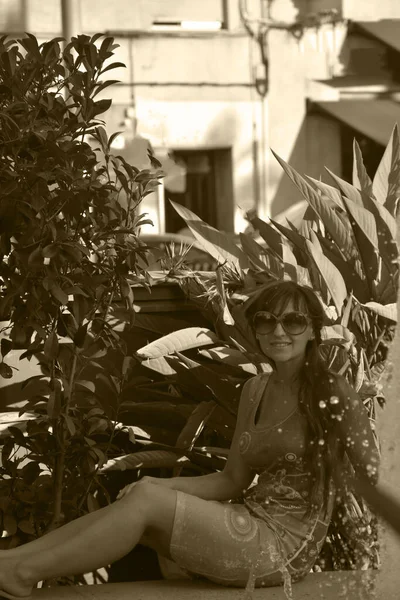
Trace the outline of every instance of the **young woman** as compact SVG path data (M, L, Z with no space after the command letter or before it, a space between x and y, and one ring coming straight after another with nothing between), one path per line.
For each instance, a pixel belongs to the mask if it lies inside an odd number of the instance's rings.
M346 465L351 464L356 474L376 482L379 457L367 414L361 401L343 377L329 373L318 355L324 311L312 290L290 282L280 282L267 287L248 308L247 313L262 352L270 360L273 371L256 376L246 382L241 396L236 428L226 465L223 471L203 476L162 479L148 477L121 490L118 501L104 508L76 520L26 545L0 553L0 595L13 599L28 597L36 582L61 576L88 572L109 564L125 555L139 542L149 546L190 572L224 585L245 586L250 576L257 586L280 585L289 572L294 582L306 575L314 564L325 538L335 499L335 492L349 471Z

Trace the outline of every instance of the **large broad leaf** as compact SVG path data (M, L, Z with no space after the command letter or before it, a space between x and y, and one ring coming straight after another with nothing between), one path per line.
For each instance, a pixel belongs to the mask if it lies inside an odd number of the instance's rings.
M342 197L340 191L336 188L319 180L317 180L309 176L305 175L306 180L308 181L334 204L336 204L339 208L343 208L343 204Z
M282 259L282 252L281 248L282 240L280 234L270 225L258 217L254 217L249 219L250 222L255 229L264 240L268 246L272 251L277 259Z
M276 256L270 252L268 252L254 240L251 236L241 233L240 236L242 247L252 265L262 271L268 271L272 277L279 279L283 277L283 266Z
M363 269L363 273L367 280L372 298L377 300L377 283L379 283L379 252L378 239L375 219L372 214L363 207L357 205L345 198L344 202L349 214L349 218L358 250L359 256Z
M330 326L326 326L322 328L322 343L326 345L332 344L336 344L340 345L348 350L354 344L355 338L354 334L346 327L339 324L337 324Z
M287 264L291 265L297 268L297 262L296 258L291 249L287 243L283 243L282 246L282 250L283 262Z
M324 254L336 267L342 275L346 283L346 286L348 290L353 292L355 297L361 302L367 301L370 297L370 290L368 285L364 279L362 279L355 268L353 263L345 260L343 258L334 244L327 239L320 235L317 236L323 249Z
M200 327L191 327L179 330L166 335L137 350L136 354L141 358L155 359L179 351L180 352L194 348L215 344L218 340L217 336L210 330Z
M357 205L350 201L346 198L343 199L346 208L365 236L368 239L375 249L379 250L376 222L371 212L362 206Z
M329 207L317 191L300 175L282 159L274 153L274 155L292 181L298 188L304 197L309 203L313 210L316 212L334 241L347 257L351 252L351 242L348 230L332 208Z
M190 319L183 319L174 318L166 314L159 314L151 313L151 314L139 312L135 314L133 329L138 328L155 333L159 335L164 335L177 330L190 326Z
M307 254L305 246L305 238L297 232L297 230L292 228L292 229L282 225L271 218L271 221L275 227L279 230L282 235L291 242L293 246L300 254L300 262L304 263L304 259L306 258Z
M180 404L164 402L147 402L145 403L136 403L132 406L124 414L123 423L126 425L134 425L142 428L146 431L149 431L147 426L168 428L181 430L193 410L193 403Z
M118 457L107 461L99 471L102 473L112 471L121 471L138 469L161 468L171 468L180 465L184 465L190 462L186 456L177 454L176 452L161 450L151 450L147 451L142 451Z
M399 134L397 125L395 125L392 132L390 139L375 174L373 181L373 192L375 197L380 204L386 204L387 201L392 202L390 196L392 192L393 179L397 179L399 166L400 148ZM396 170L396 177L392 178ZM389 212L393 213L389 207ZM400 185L397 181L397 187ZM391 193L389 193L389 189L391 189ZM389 178L392 181L389 183Z
M203 221L193 212L177 203L170 200L170 202L179 215L181 216L205 251L207 252L221 264L227 263L237 270L248 268L249 264L246 256L238 246L225 234L212 227Z
M396 323L397 323L397 304L393 303L391 304L385 305L375 302L368 302L362 305L371 310L379 315L388 319Z
M396 220L390 213L383 205L378 203L374 198L364 195L363 194L363 198L364 207L368 210L374 215L377 222L378 231L382 234L382 232L385 233L385 244L389 239L396 240L397 232L397 224ZM385 228L379 228L379 225L384 222ZM390 234L388 239L387 232Z
M306 243L310 254L318 270L328 289L339 315L342 313L343 305L347 295L346 285L340 272L330 260L325 255L321 253L311 241L307 240Z
M353 144L353 186L358 187L361 191L365 193L369 196L372 195L372 182L366 170L363 160L362 154L358 142L354 137Z
M191 450L202 432L207 422L217 406L214 401L205 401L197 405L190 416L185 426L182 430L177 440L176 445L179 448Z
M339 187L345 197L352 201L359 206L363 206L363 204L360 191L352 185L347 182L336 175L326 167L324 167Z
M199 351L201 355L207 358L214 360L243 369L245 372L256 375L258 372L256 365L247 358L243 353L236 349L222 346L222 347L208 349Z
M175 375L176 372L170 365L162 355L156 358L148 359L143 360L142 365L151 370L163 375Z
M222 318L223 322L229 325L233 325L234 321L228 306L226 293L221 269L217 267L216 274L216 289L218 293L218 297L214 297L214 303L217 304L220 310L220 317Z
M186 357L179 353L177 353L182 362L190 369L190 374L198 381L200 385L204 385L210 389L214 397L218 403L229 412L236 415L236 408L238 401L238 395L239 391L237 385L223 377L218 373L214 371L211 367L207 367Z

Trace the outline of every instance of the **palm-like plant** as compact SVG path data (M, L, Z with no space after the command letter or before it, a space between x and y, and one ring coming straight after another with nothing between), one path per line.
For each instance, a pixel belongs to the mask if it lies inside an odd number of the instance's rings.
M157 438L157 431L137 442L148 445L146 450L111 460L102 470L139 469L146 467L172 467L175 475L182 467L203 471L222 468L234 427L236 407L242 385L248 377L269 368L258 353L258 348L244 315L243 304L271 280L289 279L313 286L325 307L327 325L324 329L323 356L330 368L346 376L361 396L372 423L376 418L376 406L384 404L380 381L397 320L396 309L399 273L398 250L396 242L396 217L400 183L400 148L398 131L396 126L373 180L367 174L358 144L354 142L353 183L348 183L330 172L334 185L329 185L298 173L280 158L275 157L309 204L299 228L289 222L284 226L272 220L266 222L254 216L250 220L259 238L249 234L240 234L240 244L235 244L230 237L209 226L187 209L172 203L202 246L220 263L215 274L186 271L183 263L169 275L178 281L186 296L199 307L205 319L202 327L184 327L174 332L172 326L167 334L136 351L142 370L154 374L139 382L135 389L149 392L146 399L156 401L161 411L168 409L181 417L181 427L177 427L167 443ZM331 526L323 553L328 568L341 569L376 565L378 561L375 520L361 499L349 494L339 505ZM129 401L126 406L129 423L140 420L140 404ZM150 394L155 378L157 383L157 399ZM141 423L145 430L152 427L142 418Z

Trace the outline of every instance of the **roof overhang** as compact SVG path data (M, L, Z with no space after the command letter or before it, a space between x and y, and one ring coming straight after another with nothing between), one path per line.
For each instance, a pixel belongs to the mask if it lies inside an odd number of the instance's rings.
M365 33L382 42L396 51L400 52L400 19L384 19L379 21L363 22L353 22L353 27L360 30Z
M386 146L392 131L396 123L400 123L400 103L391 100L354 100L324 101L312 102L311 107L321 112L342 122L371 139L384 146Z

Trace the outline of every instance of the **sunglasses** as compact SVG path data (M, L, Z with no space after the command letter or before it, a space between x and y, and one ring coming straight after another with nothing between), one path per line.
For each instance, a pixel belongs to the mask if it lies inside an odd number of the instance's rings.
M266 311L258 311L253 318L253 325L256 332L262 334L269 334L275 331L276 327L280 323L285 332L291 335L300 335L305 331L311 319L306 314L299 312L292 312L286 313L279 317L276 316Z

